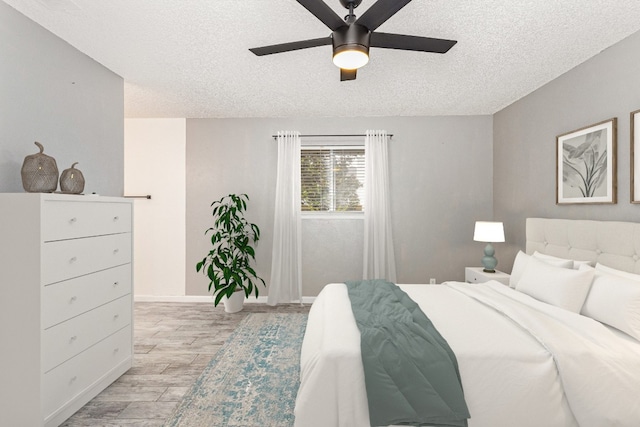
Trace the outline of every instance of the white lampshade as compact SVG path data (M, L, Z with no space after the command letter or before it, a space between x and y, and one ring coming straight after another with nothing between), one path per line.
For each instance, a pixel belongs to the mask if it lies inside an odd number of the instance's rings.
M503 223L501 222L476 221L475 225L474 236L474 241L485 242L505 242Z
M369 60L369 57L366 51L360 46L356 46L355 48L347 50L343 50L337 53L333 57L333 61L335 65L342 69L350 70L357 69L367 64Z

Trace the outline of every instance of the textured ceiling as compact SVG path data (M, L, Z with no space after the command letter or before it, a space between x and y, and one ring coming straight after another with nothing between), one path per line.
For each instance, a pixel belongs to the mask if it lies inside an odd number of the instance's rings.
M125 82L125 113L127 117L277 117L458 115L492 114L640 29L640 0L414 0L380 27L379 31L458 40L457 44L445 55L372 48L370 64L359 70L357 81L339 82L339 70L332 64L330 45L263 57L254 56L248 48L327 36L331 31L294 0L2 0L122 77ZM346 13L337 0L324 0L342 17ZM365 0L355 13L360 16L374 0Z

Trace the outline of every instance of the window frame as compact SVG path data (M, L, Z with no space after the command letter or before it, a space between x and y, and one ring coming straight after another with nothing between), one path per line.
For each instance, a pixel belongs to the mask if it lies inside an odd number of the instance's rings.
M363 163L362 187L364 190L364 174L366 166L365 159L365 149L364 142L352 142L348 143L342 142L338 142L334 143L325 143L319 144L315 143L303 144L300 152L301 159L304 151L317 150L357 150L362 151ZM303 219L364 219L364 194L362 200L362 210L358 211L308 211L302 210L302 203L300 206L300 212ZM303 177L302 172L302 164L301 166L301 187L300 191L302 192L302 181Z

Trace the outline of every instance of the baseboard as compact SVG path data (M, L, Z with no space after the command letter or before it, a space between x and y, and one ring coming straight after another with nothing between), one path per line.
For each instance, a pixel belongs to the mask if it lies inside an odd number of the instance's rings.
M189 296L185 295L179 296L167 296L145 295L134 295L134 302L170 302L193 303L213 303L213 296Z
M189 303L212 303L214 298L210 295L206 296L186 295L180 296L166 296L144 295L134 295L134 302L166 302ZM245 300L245 304L254 304L252 303L267 304L267 296L261 296L257 298L250 298ZM312 304L316 298L315 296L310 296L304 297L303 295L302 302L304 304Z

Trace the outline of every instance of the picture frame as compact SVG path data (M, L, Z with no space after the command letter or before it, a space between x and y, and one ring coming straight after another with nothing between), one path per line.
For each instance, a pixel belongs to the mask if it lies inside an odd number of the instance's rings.
M556 141L556 204L615 204L617 200L617 118L613 118L557 136Z
M640 145L640 109L630 113L630 190L630 200L632 204L640 204L640 148L635 151L635 144L636 140Z

